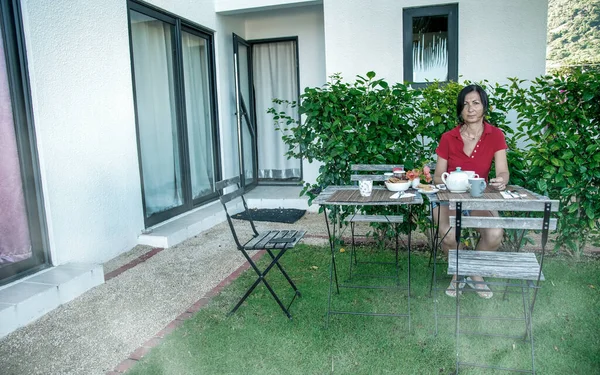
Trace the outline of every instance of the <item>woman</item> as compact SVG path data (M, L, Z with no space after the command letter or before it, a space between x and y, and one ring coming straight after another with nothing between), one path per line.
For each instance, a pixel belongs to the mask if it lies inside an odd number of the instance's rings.
M473 170L481 177L487 179L493 161L495 165L496 176L488 181L489 186L498 190L504 190L509 180L509 173L506 152L507 146L503 132L498 128L486 122L485 118L488 108L488 97L484 90L476 85L469 85L459 93L457 101L457 113L460 123L457 127L443 134L436 150L438 157L434 177L435 183L442 183L441 176L444 172L452 172L459 166L463 170ZM450 211L447 203L434 207L434 216L442 243L442 248L447 257L448 250L457 248L454 231L449 224L449 216L455 216L454 211ZM499 228L479 229L480 237L476 250L487 251L496 251L500 245L503 237L503 230ZM477 290L477 294L483 298L491 298L493 294L487 285L475 283L484 281L482 277L477 275L472 275L466 279L469 286ZM499 216L497 211L472 210L468 214L472 216ZM451 282L445 293L452 297L456 296L455 284ZM457 278L455 274L453 281Z

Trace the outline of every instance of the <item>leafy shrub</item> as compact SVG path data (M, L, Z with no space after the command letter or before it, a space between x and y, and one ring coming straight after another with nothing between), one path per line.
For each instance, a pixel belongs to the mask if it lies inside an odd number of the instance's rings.
M599 68L578 67L557 71L552 74L539 77L532 81L529 86L522 86L523 82L513 78L509 101L518 114L518 132L529 142L529 146L524 152L524 159L527 163L527 179L523 182L525 186L535 191L542 192L551 198L560 200L560 208L556 244L556 248L563 248L575 255L580 255L589 240L597 239L600 216L600 196L598 192L600 185L600 74Z
M381 79L375 79L375 72L368 72L365 77L360 76L353 82L344 82L339 74L333 75L330 82L322 87L304 89L298 109L303 119L301 124L286 114L284 106L298 106L297 103L274 99L274 107L267 111L273 115L277 129L286 130L283 139L289 148L287 156L321 162L316 184L305 184L303 192L309 195L310 202L321 189L329 185L342 185L350 182L350 164L404 164L407 169L419 168L436 160L435 149L442 134L456 126L456 99L460 90L470 82L434 82L422 89L415 89L400 83L392 85ZM561 201L556 249L565 245L572 254L580 254L588 240L596 238L600 216L600 198L598 193L600 174L600 109L599 103L600 75L597 69L570 68L527 82L513 78L510 85L491 84L487 81L477 82L489 94L490 104L487 120L504 131L509 149L507 153L512 182ZM426 209L413 210L411 220L403 225L402 230L408 231L408 222L418 224L426 234L428 224ZM406 207L369 207L366 212L391 213L407 213ZM509 124L507 118L510 111L515 111L518 117L516 131ZM507 231L507 240L515 242L519 234ZM526 148L520 149L518 144L526 144Z

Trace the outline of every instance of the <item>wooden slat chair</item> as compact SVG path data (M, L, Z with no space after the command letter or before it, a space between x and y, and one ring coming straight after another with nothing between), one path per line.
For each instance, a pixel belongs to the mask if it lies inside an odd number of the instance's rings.
M261 281L263 283L287 317L292 319L289 309L295 298L301 296L300 292L280 263L280 260L287 250L291 249L302 239L306 232L301 230L271 230L264 232L258 232L252 219L251 212L248 208L246 201L243 195L244 189L240 187L240 176L216 182L216 188L220 196L220 200L224 208L229 226L236 245L258 276L258 277L231 311L230 315L236 312L241 305ZM294 291L294 295L288 306L284 306L280 299L266 279L267 274L275 265L290 285ZM252 237L243 244L240 240L228 209L228 204L232 205L234 200L241 202L252 231ZM255 251L258 250L265 250L271 258L271 262L262 271L256 264L249 255L247 251ZM225 189L234 187L237 188L225 194Z
M357 266L359 263L368 264L376 263L381 264L393 264L395 267L395 273L394 277L399 281L399 263L398 259L399 253L399 231L398 227L404 220L403 215L374 215L353 213L349 219L351 230L351 249L349 279L352 279L353 271L353 267ZM358 223L379 223L388 224L392 226L394 232L395 248L395 262L368 262L366 261L358 262L357 257L355 237L355 225ZM355 164L351 166L352 176L351 174L351 181L356 182L363 180L371 180L374 182L382 182L389 178L383 174L386 172L392 172L393 168L403 168L403 165L385 165L363 164ZM362 276L375 276L373 275L359 275ZM379 277L388 277L379 275Z
M552 212L558 212L559 201L541 197L537 200L524 200L516 202L487 202L485 209L503 211L504 216L494 217L464 217L461 210L474 210L481 209L479 202L470 202L450 201L450 210L456 209L456 217L450 216L450 225L456 228L456 241L460 244L461 232L464 228L493 228L542 230L541 240L542 250L538 259L534 253L520 252L473 251L456 249L449 252L448 267L448 275L458 275L454 286L457 291L455 321L456 351L456 372L462 367L483 367L518 372L535 373L533 326L533 312L537 294L544 277L542 270L549 230L556 229L557 219L550 217ZM519 338L529 342L531 349L531 370L501 367L487 364L461 362L460 339L461 335L473 335L503 337L512 339ZM460 287L460 283L464 282L466 276L477 275L484 277L484 282L470 282L476 286L485 285L496 288L504 288L504 298L509 289L521 294L523 302L523 319L510 317L461 315L461 293L467 291L475 292L478 290ZM521 320L525 326L525 334L521 336L464 331L460 329L461 319L476 320ZM507 211L543 212L543 218L521 217L509 217Z

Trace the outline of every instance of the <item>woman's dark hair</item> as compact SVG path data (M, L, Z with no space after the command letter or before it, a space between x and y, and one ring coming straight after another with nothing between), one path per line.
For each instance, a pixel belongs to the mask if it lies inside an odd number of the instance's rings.
M480 86L472 84L467 86L462 89L458 96L457 103L457 115L458 119L462 122L463 120L461 114L464 107L464 103L466 95L472 92L477 92L480 96L484 111L484 117L487 112L489 107L488 97L485 91Z

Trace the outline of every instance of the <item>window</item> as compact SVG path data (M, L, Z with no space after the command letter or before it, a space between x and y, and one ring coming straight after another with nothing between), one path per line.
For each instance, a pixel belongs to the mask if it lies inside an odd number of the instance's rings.
M458 4L413 8L407 8L403 10L404 65L404 80L413 84L413 87L423 86L435 80L444 81L457 81L458 75Z
M30 98L25 56L26 56L20 20L19 1L1 1L0 6L0 284L4 284L24 275L38 270L47 266L47 247L42 199L39 178L33 126L30 103Z
M146 226L151 226L195 207L200 204L216 198L215 181L220 178L217 136L213 35L197 26L170 14L130 1L129 6L130 30L138 142L138 153L140 158L145 220Z

